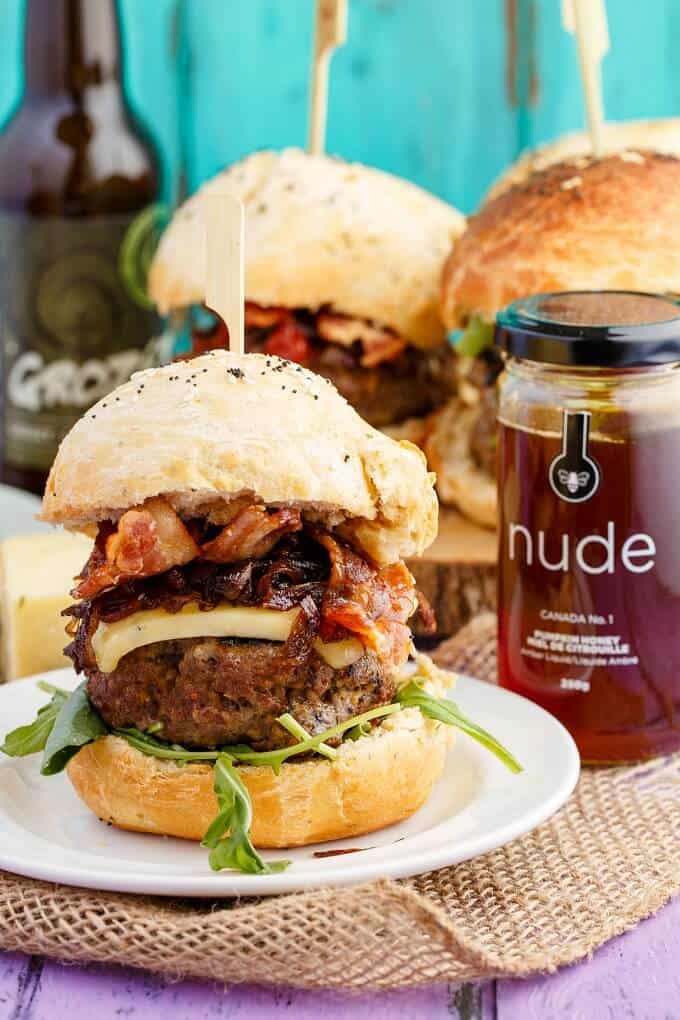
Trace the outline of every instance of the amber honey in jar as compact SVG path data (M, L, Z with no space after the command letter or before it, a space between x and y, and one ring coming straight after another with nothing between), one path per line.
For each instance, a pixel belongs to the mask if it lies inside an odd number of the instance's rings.
M573 292L541 295L511 304L498 318L495 340L508 357L500 388L499 429L500 556L499 563L499 677L502 685L532 699L557 716L573 734L585 762L628 762L680 750L680 307L668 298L625 292Z

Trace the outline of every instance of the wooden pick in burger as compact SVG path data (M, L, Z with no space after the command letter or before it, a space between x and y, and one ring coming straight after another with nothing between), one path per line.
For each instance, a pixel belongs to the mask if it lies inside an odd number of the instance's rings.
M328 96L328 78L330 58L335 48L345 43L347 31L347 0L317 0L314 47L312 61L308 142L308 152L315 155L324 152L326 128Z
M244 210L242 202L228 194L218 194L213 196L208 204L205 221L206 239L206 306L221 317L228 329L230 351L239 354L244 354Z
M603 135L604 115L600 66L602 59L609 49L609 39L605 0L562 0L562 21L565 29L576 37L588 122L593 154L599 157L603 152Z

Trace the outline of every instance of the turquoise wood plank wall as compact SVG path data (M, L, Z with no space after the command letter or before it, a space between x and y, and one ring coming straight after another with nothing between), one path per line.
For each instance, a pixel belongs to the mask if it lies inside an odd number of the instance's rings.
M329 151L371 163L415 180L468 211L473 208L496 173L524 147L582 125L583 109L573 40L561 31L559 0L350 0L350 28L347 46L336 54L332 67L328 144ZM184 183L192 188L225 164L255 148L305 143L308 76L313 0L121 0L125 29L128 89L134 106L157 135L168 169L168 187L177 180L181 155ZM680 5L677 0L608 0L612 50L604 64L605 104L610 118L680 114ZM18 56L22 0L0 0L0 118L9 113L20 89Z

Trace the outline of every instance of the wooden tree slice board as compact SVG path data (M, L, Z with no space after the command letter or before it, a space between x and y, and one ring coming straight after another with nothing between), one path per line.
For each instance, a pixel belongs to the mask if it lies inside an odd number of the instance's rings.
M455 633L473 617L485 610L494 610L496 605L497 551L497 533L493 530L481 528L453 510L441 507L439 532L435 541L419 560L410 560L408 565L415 578L418 587L430 602L437 619L437 632L433 637L440 640ZM422 626L417 616L413 627L416 637L423 637Z

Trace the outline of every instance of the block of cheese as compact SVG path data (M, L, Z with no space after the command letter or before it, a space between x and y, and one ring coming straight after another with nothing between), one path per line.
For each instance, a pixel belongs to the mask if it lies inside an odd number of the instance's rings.
M68 639L64 632L65 620L59 613L73 601L69 594L74 576L78 574L90 553L92 541L84 536L60 532L9 537L0 544L0 679L6 681L67 665L68 661L62 653Z

